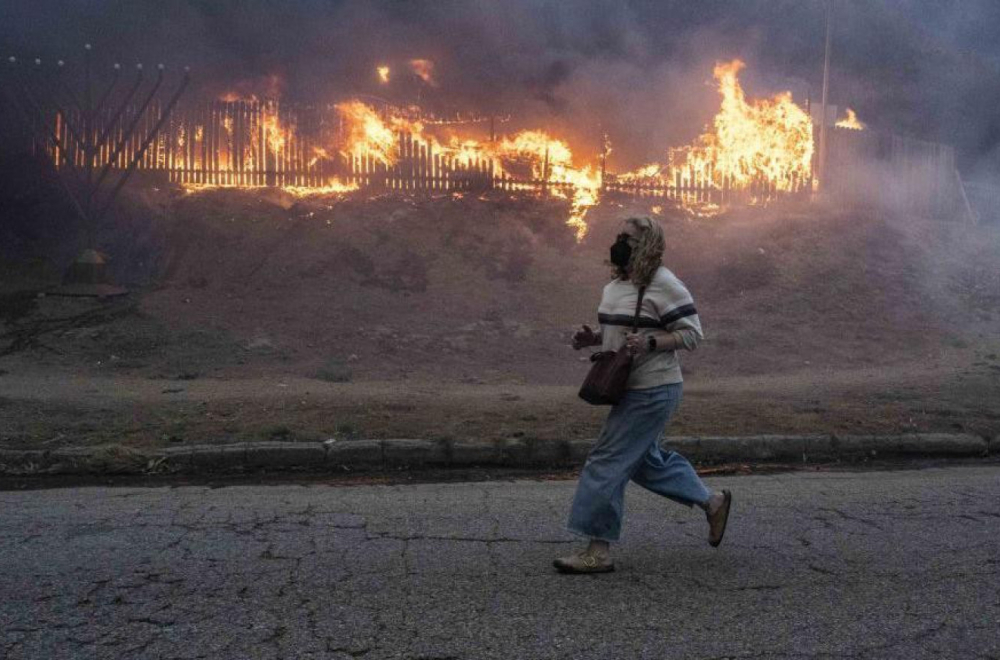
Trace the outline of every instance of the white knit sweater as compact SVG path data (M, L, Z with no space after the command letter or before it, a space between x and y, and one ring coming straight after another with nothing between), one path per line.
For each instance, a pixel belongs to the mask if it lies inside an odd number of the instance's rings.
M703 336L700 322L692 297L682 282L666 267L660 266L644 293L638 327L640 334L647 334L654 330L665 330L673 333L685 350L694 350ZM617 351L624 343L624 337L631 329L639 290L631 281L616 279L605 285L598 313L602 334L602 351ZM627 385L628 389L644 389L683 381L679 359L676 351L658 351L641 355L635 362Z

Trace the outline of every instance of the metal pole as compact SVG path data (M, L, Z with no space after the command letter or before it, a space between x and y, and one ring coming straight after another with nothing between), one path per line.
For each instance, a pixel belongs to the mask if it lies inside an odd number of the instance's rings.
M85 162L86 184L84 207L88 217L86 230L87 234L88 247L94 247L96 229L93 220L93 182L95 158L94 141L92 134L94 120L90 70L90 56L91 46L88 42L84 48L84 109L83 118L84 126L83 130L84 140L83 146Z
M820 130L819 149L817 167L819 189L825 189L826 185L825 176L826 172L827 142L827 115L829 72L831 53L831 32L833 0L826 0L826 26L825 49L820 120Z

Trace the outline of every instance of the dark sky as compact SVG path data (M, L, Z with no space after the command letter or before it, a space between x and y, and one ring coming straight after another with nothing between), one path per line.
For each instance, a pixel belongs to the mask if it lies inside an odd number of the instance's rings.
M0 0L0 46L7 55L73 58L89 40L99 57L126 63L163 61L169 66L190 65L207 93L238 85L258 87L267 76L281 76L286 98L322 102L356 91L382 92L403 101L414 98L418 84L397 77L389 91L377 89L374 64L400 65L412 57L435 60L440 86L421 90L426 102L443 110L503 108L528 122L570 132L575 141L593 145L602 129L609 130L622 158L633 162L660 156L668 145L689 141L711 117L718 100L710 83L713 62L739 56L750 64L744 78L750 92L762 94L788 87L801 102L807 93L818 99L822 71L824 12L822 0L281 0ZM1000 3L995 0L836 0L831 102L854 107L871 125L957 146L966 172L1000 164Z

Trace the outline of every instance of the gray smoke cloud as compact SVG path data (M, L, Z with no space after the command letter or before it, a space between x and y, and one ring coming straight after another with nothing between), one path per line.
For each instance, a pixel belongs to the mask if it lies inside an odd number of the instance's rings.
M265 87L280 79L284 97L305 102L323 102L355 92L377 93L405 103L417 99L439 112L494 109L511 113L526 125L556 128L577 144L596 151L602 130L610 133L621 169L660 157L668 146L690 141L710 119L718 102L710 74L715 61L739 57L749 62L744 85L755 95L791 88L799 101L820 96L825 4L819 0L667 1L635 0L290 0L278 3L266 0L43 0L13 3L7 0L2 7L0 47L14 55L71 58L89 40L103 59L191 65L204 93ZM1000 27L1000 4L990 0L836 0L831 103L853 106L871 126L956 145L965 171L1000 171L1000 47L993 36ZM436 62L437 87L429 87L402 73L406 61L422 57ZM383 62L398 72L389 87L379 87L373 69Z

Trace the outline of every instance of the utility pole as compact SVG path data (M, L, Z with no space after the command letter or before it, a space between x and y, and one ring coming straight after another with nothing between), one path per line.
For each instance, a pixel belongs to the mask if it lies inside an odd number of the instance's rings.
M831 29L833 4L834 0L825 0L826 8L826 24L825 51L821 101L819 149L817 167L817 178L820 190L824 190L826 186L827 132L827 119L829 72L831 53Z

